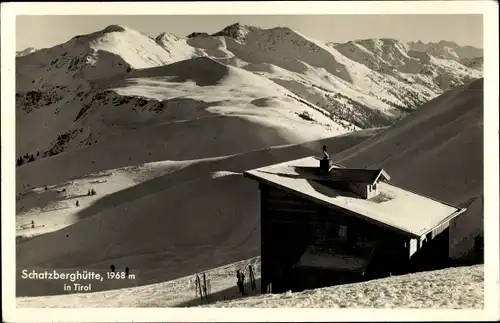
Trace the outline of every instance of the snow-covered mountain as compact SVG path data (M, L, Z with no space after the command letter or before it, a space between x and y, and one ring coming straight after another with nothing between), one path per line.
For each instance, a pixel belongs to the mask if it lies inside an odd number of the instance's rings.
M437 44L427 44L410 42L406 43L393 39L368 39L339 44L331 45L347 57L372 69L387 77L394 78L401 82L412 85L415 89L419 89L425 93L441 93L452 88L468 84L482 73L463 64L463 59L471 59L467 54L477 55L482 51L478 49L475 51L464 49L455 44L455 47L449 47L450 42L441 42ZM397 90L393 95L398 95Z
M459 62L464 65L471 68L477 69L481 71L483 71L483 67L484 61L483 57L476 57L472 58L465 58L460 60Z
M193 118L193 106L197 106L197 118L201 109L220 115L239 115L269 123L270 117L284 117L289 121L280 123L294 133L298 124L315 129L318 136L349 132L356 129L391 125L416 107L450 88L463 85L482 76L481 70L467 60L482 51L461 47L445 42L436 44L404 43L394 40L367 40L337 44L327 44L309 38L286 27L267 29L233 24L214 34L194 33L186 37L163 33L154 38L124 26L113 25L91 34L76 36L64 44L16 57L16 92L19 155L51 156L67 149L76 149L102 141L142 125L158 124L174 120ZM171 104L188 106L174 110L164 108ZM36 126L36 134L28 130ZM215 98L214 93L224 94Z
M16 51L16 57L19 57L28 55L33 53L38 50L32 47L29 47L25 49L20 51Z
M469 59L483 56L483 50L472 46L460 46L454 42L443 40L437 43L424 43L420 41L414 42L409 42L409 46L415 50L425 52L435 57L445 59L450 59L458 61L464 59Z

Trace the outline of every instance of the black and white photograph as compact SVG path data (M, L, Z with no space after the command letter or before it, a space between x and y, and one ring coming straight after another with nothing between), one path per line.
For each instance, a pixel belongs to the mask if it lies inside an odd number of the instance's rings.
M303 314L259 315L259 321L287 317L308 320L308 310L326 308L334 310L385 309L377 318L391 320L391 310L425 310L456 310L442 319L464 318L459 310L473 310L467 320L493 320L499 316L498 301L498 3L489 1L403 2L322 2L299 2L234 2L234 14L226 3L190 3L50 3L2 3L2 252L12 255L2 259L3 291L16 315L32 309L115 309L117 315L126 308L185 309L206 309L214 320L228 309L304 309ZM248 311L234 317L233 321L258 320ZM336 319L361 320L361 316L340 316ZM64 316L77 321L87 316ZM23 321L41 321L37 315ZM364 320L376 319L365 312Z

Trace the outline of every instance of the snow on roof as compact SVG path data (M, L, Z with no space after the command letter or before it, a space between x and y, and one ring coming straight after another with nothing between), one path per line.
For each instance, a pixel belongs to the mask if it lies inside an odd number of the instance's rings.
M292 193L329 207L340 208L351 212L354 216L358 216L382 226L388 227L413 238L419 238L426 234L433 229L449 221L466 210L455 207L383 182L378 183L379 195L371 199L362 199L346 192L328 187L313 179L304 177L300 171L307 167L319 167L318 159L313 156L264 167L245 172L245 176L264 183L284 189ZM334 168L342 168L342 166L333 164Z

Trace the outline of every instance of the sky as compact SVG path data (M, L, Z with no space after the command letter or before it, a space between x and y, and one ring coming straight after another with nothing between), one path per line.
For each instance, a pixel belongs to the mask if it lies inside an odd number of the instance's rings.
M483 49L483 26L482 15L434 14L408 15L396 15L381 14L377 15L189 15L95 15L91 16L79 15L44 15L16 16L16 51L22 50L29 47L33 47L37 49L51 47L67 41L77 35L86 34L100 30L110 25L124 25L153 37L163 32L167 32L180 36L185 36L193 32L201 32L214 33L235 22L266 28L285 26L290 28L311 38L326 42L345 42L351 40L371 38L391 38L407 41L437 42L441 40L453 41L460 45L470 45Z

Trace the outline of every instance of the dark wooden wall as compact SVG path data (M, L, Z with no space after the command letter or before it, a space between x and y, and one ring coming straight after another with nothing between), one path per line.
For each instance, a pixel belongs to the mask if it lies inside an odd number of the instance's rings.
M318 206L306 200L297 198L278 190L265 186L261 186L261 238L262 284L264 293L267 285L272 282L272 292L278 293L288 290L288 283L292 278L291 266L297 262L307 247L314 242L314 237L311 222L318 217L319 210Z
M405 255L408 259L408 251L405 245L406 239L397 233L349 215L338 209L331 209L295 195L266 185L261 184L261 236L262 290L265 294L267 285L272 282L272 293L279 293L289 290L321 287L327 283L335 284L362 280L358 274L346 273L342 274L336 273L337 279L322 279L319 271L314 269L308 270L301 269L299 274L292 266L297 263L308 246L324 247L334 245L337 251L343 248L356 248L360 250L350 251L364 255L367 249L362 247L362 239L377 246L367 273L364 277L369 278L375 278L387 276L391 272L395 272L399 263L403 263ZM347 225L347 236L345 240L338 236L339 225Z
M405 273L417 272L424 271L442 269L450 266L450 262L448 257L449 249L449 228L447 228L440 232L427 241L421 244L421 246L417 252L413 254L405 269Z

